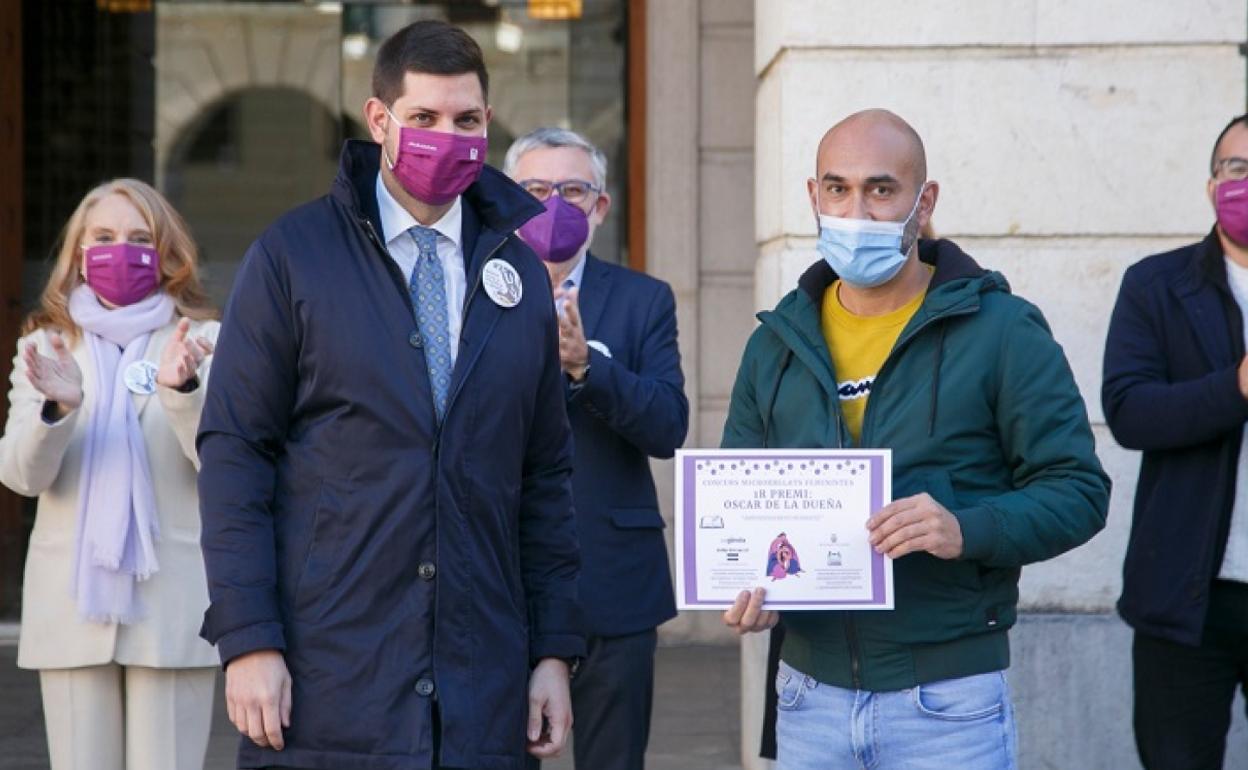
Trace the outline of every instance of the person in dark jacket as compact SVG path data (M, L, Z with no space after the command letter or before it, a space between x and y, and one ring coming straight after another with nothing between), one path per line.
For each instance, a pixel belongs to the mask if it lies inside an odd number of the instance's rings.
M657 626L676 615L668 558L649 457L669 458L684 441L688 426L688 408L678 346L674 295L666 283L629 269L601 261L588 252L593 235L609 211L605 155L583 137L567 129L541 128L516 140L508 152L503 169L547 208L519 231L545 263L560 312L560 357L567 384L567 407L574 435L573 492L583 559L581 591L590 637L588 654L571 686L576 719L574 760L579 770L639 770L643 768L651 715Z
M1248 479L1244 424L1248 417L1248 359L1245 355L1245 308L1248 301L1248 114L1231 120L1215 142L1206 191L1216 214L1215 228L1201 242L1144 259L1126 270L1111 319L1104 358L1103 407L1110 430L1123 447L1144 451L1135 496L1133 523L1123 569L1123 591L1118 603L1119 614L1133 627L1134 723L1138 753L1146 770L1214 770L1222 768L1235 690L1248 690Z
M578 550L570 491L571 453L552 296L544 269L513 232L542 207L501 173L484 166L488 80L479 47L461 29L428 20L403 28L381 46L364 114L374 142L348 141L330 194L283 215L248 251L226 311L198 439L204 554L211 602L201 630L225 662L228 716L242 733L238 767L354 768L358 770L425 770L430 767L516 770L526 755L554 756L570 729L569 661L586 653L577 595Z
M919 241L917 233L936 205L938 186L927 178L923 144L914 129L890 112L871 110L848 117L824 135L807 192L820 225L819 260L761 322L747 344L731 398L722 444L730 448L866 447L891 449L893 501L865 521L874 549L894 560L894 611L784 612L785 634L776 676L778 767L784 770L828 770L840 768L1002 770L1016 766L1012 707L1003 673L1009 662L1008 630L1015 622L1020 568L1081 545L1104 526L1111 484L1097 459L1086 410L1063 353L1037 307L1011 294L1003 276L983 269L949 240ZM780 615L764 608L765 588L741 593L724 622L743 633L776 627Z

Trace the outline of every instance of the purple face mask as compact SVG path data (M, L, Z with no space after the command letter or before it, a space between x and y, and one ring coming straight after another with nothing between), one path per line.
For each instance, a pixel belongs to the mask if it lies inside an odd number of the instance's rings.
M83 256L83 269L87 285L101 298L116 306L128 306L145 298L159 287L159 257L155 249L150 246L126 243L96 244L85 248Z
M404 190L419 201L436 206L448 203L464 192L480 175L488 145L486 137L468 136L424 129L404 127L400 125L397 157L392 164L387 156L386 161ZM387 110L392 120L400 122Z
M1248 179L1235 181L1227 181L1218 185L1215 192L1215 209L1218 223L1230 239L1239 245L1248 245Z
M545 202L545 211L526 222L518 231L519 235L544 262L562 263L576 256L588 237L589 227L587 215L578 207L565 201L558 194L552 194Z

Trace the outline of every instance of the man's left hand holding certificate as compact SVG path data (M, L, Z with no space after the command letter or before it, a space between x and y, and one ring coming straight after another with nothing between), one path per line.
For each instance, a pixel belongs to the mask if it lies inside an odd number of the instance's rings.
M676 459L676 548L678 605L682 609L726 609L730 624L742 630L761 630L775 624L777 610L893 609L892 560L874 549L866 522L891 501L891 451L874 449L812 450L680 450Z

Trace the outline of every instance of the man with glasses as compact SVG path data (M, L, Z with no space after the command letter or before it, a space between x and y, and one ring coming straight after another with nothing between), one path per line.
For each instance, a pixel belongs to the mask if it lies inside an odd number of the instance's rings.
M648 458L670 458L686 438L688 410L678 348L674 295L667 283L596 258L588 252L594 233L610 209L604 154L580 135L565 129L543 128L517 139L506 155L503 170L545 206L545 211L522 226L518 232L544 262L551 280L558 316L561 364L565 374L567 411L574 435L573 498L583 559L579 591L590 636L588 653L572 683L575 764L578 770L638 770L643 767L651 713L656 626L676 615L663 527Z
M1143 259L1126 271L1111 321L1105 354L1102 399L1108 425L1122 446L1143 451L1119 612L1134 629L1134 722L1137 748L1146 770L1216 770L1222 768L1235 688L1248 689L1248 478L1244 425L1248 417L1248 357L1244 356L1248 295L1248 115L1240 115L1225 127L1214 145L1206 191L1217 219L1210 233L1198 243Z

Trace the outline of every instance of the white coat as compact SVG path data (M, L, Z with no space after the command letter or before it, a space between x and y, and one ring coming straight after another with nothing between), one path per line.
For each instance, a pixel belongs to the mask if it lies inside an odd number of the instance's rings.
M132 395L146 442L160 533L155 549L160 571L138 585L138 595L147 617L130 626L82 620L71 591L76 544L79 488L85 435L99 386L85 339L74 342L71 352L83 375L84 402L78 409L52 425L42 420L43 396L30 384L20 350L33 340L43 355L54 357L45 329L21 339L11 378L10 409L0 445L0 483L22 495L39 497L25 568L18 666L30 669L73 668L111 663L160 668L192 668L218 665L217 654L197 633L209 601L199 540L200 523L196 485L198 461L194 443L204 398L211 356L201 364L198 389L186 394L159 385L154 396ZM144 358L159 366L160 355L176 327L176 321L152 333ZM216 341L218 322L192 322L190 334Z

